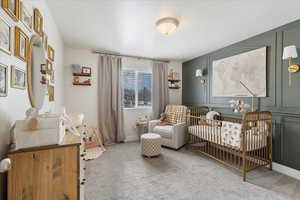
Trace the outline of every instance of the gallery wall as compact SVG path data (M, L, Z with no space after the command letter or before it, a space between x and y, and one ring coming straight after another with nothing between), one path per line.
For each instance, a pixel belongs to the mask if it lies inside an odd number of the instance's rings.
M288 88L288 62L282 60L283 47L291 45L296 45L298 50L298 55L300 56L300 20L253 37L205 55L200 56L189 61L183 63L183 104L188 105L206 105L213 109L229 115L234 115L229 107L229 100L237 98L231 97L225 98L212 96L212 61L228 57L266 46L267 48L267 97L256 99L259 110L269 110L273 112L273 158L275 162L300 171L300 156L299 158L300 147L300 72L293 74L293 82L292 87ZM200 78L195 77L195 73L196 69L203 69L205 84L200 84ZM300 64L300 57L293 60L294 63ZM251 98L240 98L249 103Z
M12 88L10 86L10 75L11 65L14 65L21 69L26 70L26 63L13 55L9 55L2 52L0 52L0 63L8 65L9 78L8 95L7 97L0 97L0 159L4 158L6 153L8 149L8 145L10 141L10 127L14 124L15 120L24 119L26 110L31 107L27 93L27 89L23 90ZM45 110L50 109L53 105L53 107L62 105L64 103L63 94L63 84L64 72L62 62L63 64L63 42L55 22L47 5L44 0L24 0L24 3L30 7L38 8L43 16L44 18L44 29L48 36L48 43L54 47L55 51L55 59L54 63L55 71L55 102L53 103L46 102L43 109ZM16 23L9 17L5 11L0 8L0 16L10 23L12 25L16 25L20 27L30 37L34 32L29 32L25 27L20 21ZM3 174L0 174L0 200L4 199L3 198L4 190L5 186L3 176ZM12 38L12 42L14 41Z

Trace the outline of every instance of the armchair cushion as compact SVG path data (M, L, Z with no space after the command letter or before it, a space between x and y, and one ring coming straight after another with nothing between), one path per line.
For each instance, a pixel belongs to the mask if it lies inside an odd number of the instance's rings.
M165 110L166 116L167 114L166 121L167 121L171 124L174 124L186 122L186 118L187 108L186 106L178 105L167 105Z
M162 136L160 137L167 138L172 138L172 135L174 131L173 130L173 126L155 126L153 130L154 130L154 132L159 134L160 135Z

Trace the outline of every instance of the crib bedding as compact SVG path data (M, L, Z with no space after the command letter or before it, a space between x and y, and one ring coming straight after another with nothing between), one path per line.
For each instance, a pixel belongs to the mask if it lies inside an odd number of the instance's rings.
M189 126L188 129L188 133L192 135L200 138L207 141L220 145L232 148L238 150L242 150L241 141L241 126L236 123L232 123L228 122L229 123L222 123L222 126L199 125ZM254 128L247 131L247 139L246 137L247 142L246 151L252 151L267 146L267 139L264 135L259 133L264 132ZM237 126L232 126L230 130L229 125L235 125Z

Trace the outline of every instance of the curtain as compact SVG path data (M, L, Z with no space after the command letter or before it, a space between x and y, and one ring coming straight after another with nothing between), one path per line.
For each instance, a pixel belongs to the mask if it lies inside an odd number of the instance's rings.
M164 110L169 100L168 85L168 66L166 63L158 62L153 62L152 74L153 78L153 84L152 111L152 115L153 119L157 119Z
M98 87L99 93L98 91L99 98L98 106L99 112L99 129L105 144L110 144L122 142L125 140L124 128L123 107L122 95L123 91L121 82L122 66L122 61L120 57L103 55L99 55L99 68Z

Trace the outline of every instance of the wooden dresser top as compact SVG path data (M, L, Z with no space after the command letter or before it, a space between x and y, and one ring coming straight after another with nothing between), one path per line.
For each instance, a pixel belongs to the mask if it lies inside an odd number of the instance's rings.
M20 149L16 150L12 149L9 150L8 154L12 154L26 152L32 152L36 151L45 150L56 148L61 148L71 146L77 146L81 145L81 138L80 136L76 136L71 133L67 131L66 132L66 133L63 140L62 144L57 145L53 145L41 146L28 148L24 149Z

